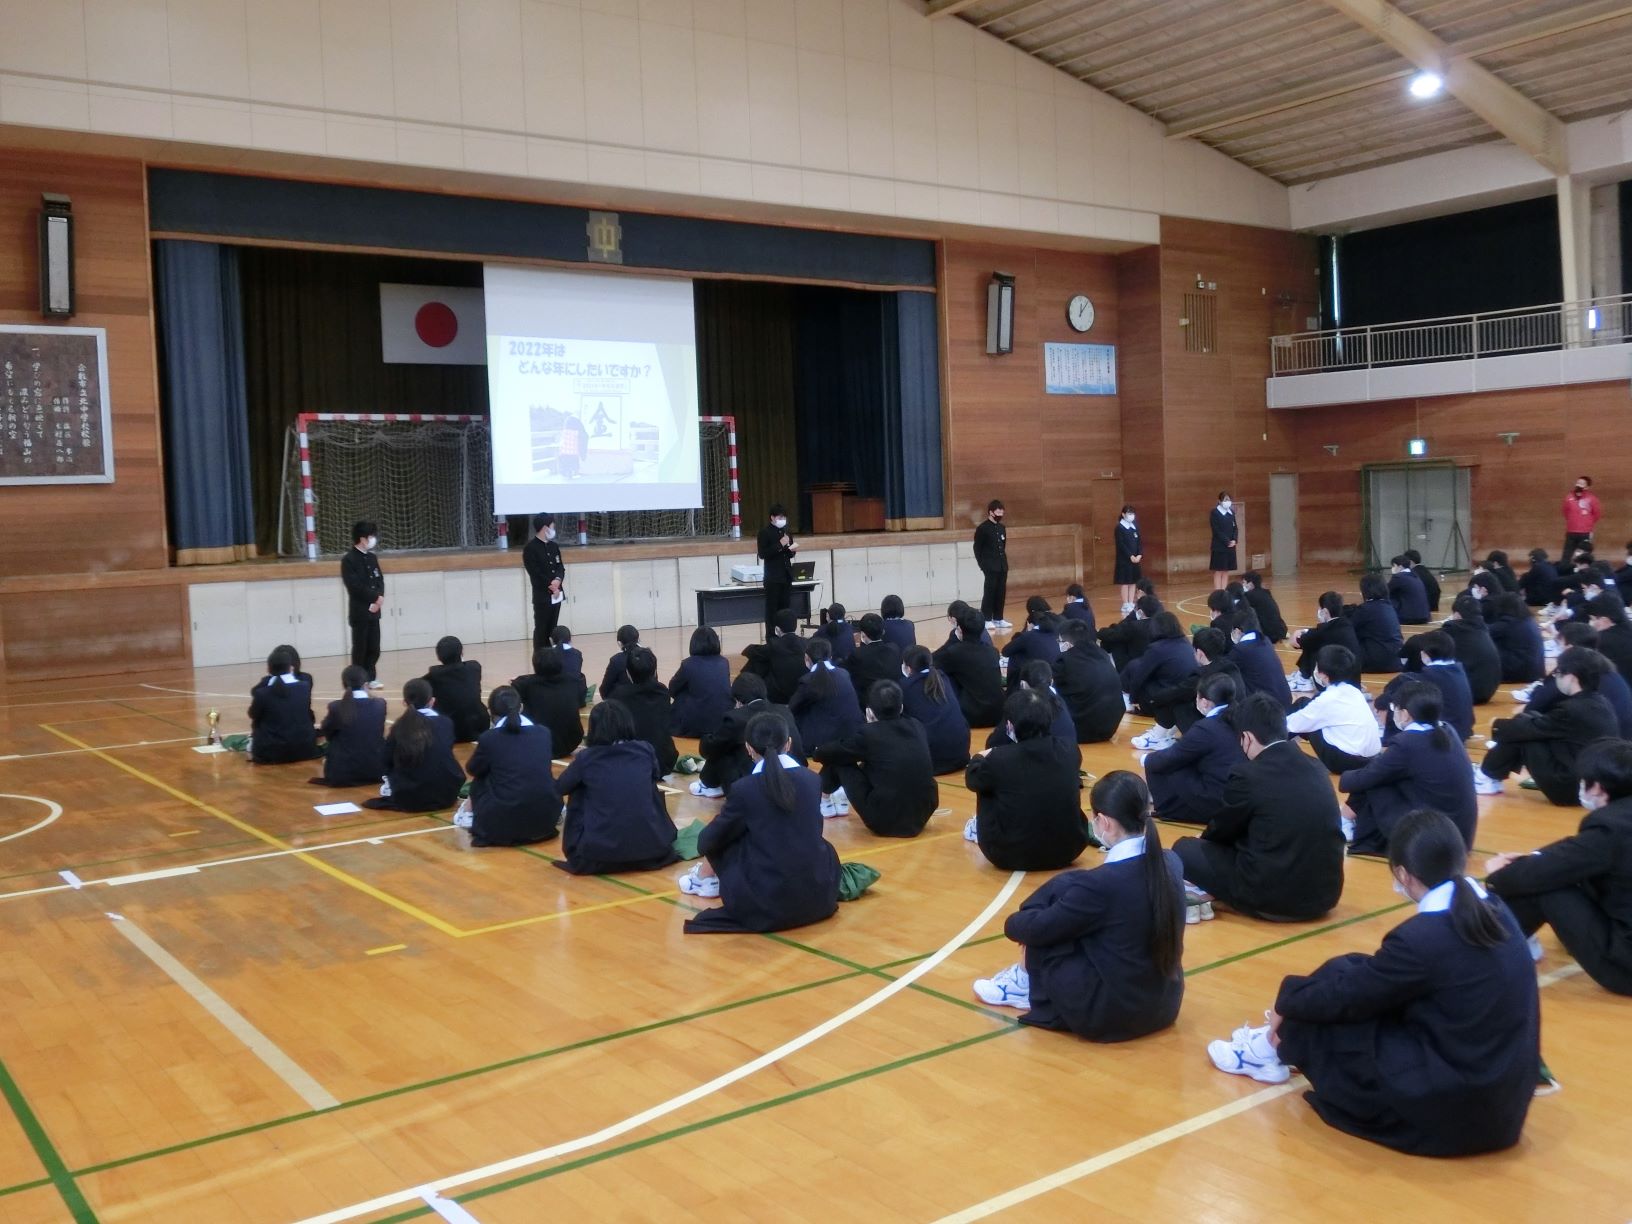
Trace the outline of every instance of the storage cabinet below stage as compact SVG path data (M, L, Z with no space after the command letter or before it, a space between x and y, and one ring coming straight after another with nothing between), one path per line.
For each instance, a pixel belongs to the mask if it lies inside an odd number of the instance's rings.
M246 582L226 582L194 585L189 588L189 609L193 665L199 667L242 663L253 657L250 647L250 634L246 616Z

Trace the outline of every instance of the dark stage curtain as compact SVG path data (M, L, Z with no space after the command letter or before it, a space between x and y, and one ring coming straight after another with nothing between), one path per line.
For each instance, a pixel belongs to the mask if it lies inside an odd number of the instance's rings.
M894 362L898 393L894 407L899 417L886 442L886 514L906 528L938 526L944 512L938 304L934 293L902 292L889 295L889 305L894 310L897 342Z
M161 240L155 243L155 284L163 395L162 422L170 535L177 564L222 563L255 556L255 523L249 479L249 451L238 251L233 247L194 241Z
M266 248L240 248L251 472L258 542L263 553L275 550L286 431L300 412L410 412L487 415L488 406L485 366L383 363L381 350L379 288L381 282L480 287L483 269L479 263Z

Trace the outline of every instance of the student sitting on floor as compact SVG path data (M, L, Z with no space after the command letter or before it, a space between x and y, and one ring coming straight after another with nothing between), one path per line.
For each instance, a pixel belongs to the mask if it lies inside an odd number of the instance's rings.
M1090 794L1091 823L1096 837L1109 853L1097 868L1064 872L1035 891L1005 923L1004 935L1024 948L1024 960L974 984L974 992L985 1004L1023 1009L1022 1023L1102 1042L1128 1041L1170 1027L1176 1020L1183 997L1182 946L1185 907L1180 865L1173 853L1162 850L1144 782L1129 771L1114 771L1098 781Z
M1346 617L1341 595L1335 591L1325 591L1318 600L1315 626L1298 631L1291 636L1291 643L1301 651L1295 670L1288 678L1291 694L1314 692L1312 679L1315 660L1320 650L1327 645L1339 645L1349 650L1357 659L1361 658L1360 645L1352 624Z
M714 629L702 625L692 632L688 655L668 684L671 700L671 734L696 738L713 730L733 704L730 692L731 679L729 662L722 656L719 637Z
M1090 636L1097 632L1094 612L1084 593L1084 588L1079 584L1073 583L1066 588L1064 602L1061 615L1066 620L1082 621L1087 624Z
M1206 825L1222 806L1225 784L1234 768L1245 760L1238 737L1224 715L1237 694L1237 680L1219 673L1202 680L1194 699L1200 718L1171 746L1144 757L1143 766L1157 816L1163 820Z
M855 652L855 625L846 618L846 608L841 604L835 602L822 611L819 625L812 637L825 640L830 648L830 658L841 667Z
M1476 569L1482 569L1496 577L1505 593L1517 593L1521 590L1518 577L1510 567L1508 554L1501 550L1492 550L1481 565L1476 565Z
M805 656L809 667L787 705L795 720L802 742L813 755L822 745L849 735L862 725L864 720L849 673L833 665L829 641L815 636L805 643Z
M1256 613L1247 605L1236 609L1230 620L1229 629L1231 641L1230 658L1241 674L1248 693L1263 693L1272 697L1286 710L1291 706L1291 694L1278 654L1263 633Z
M582 653L572 644L572 634L570 628L558 624L551 632L550 643L561 652L563 675L572 677L578 682L583 695L580 705L587 705L589 697L588 687L584 680L583 668L584 664Z
M493 726L481 736L466 766L472 780L469 795L471 842L473 846L506 846L532 844L554 838L558 833L561 804L551 769L553 749L549 731L523 715L520 695L512 686L499 686L488 698Z
M938 775L962 771L968 764L970 753L970 729L949 680L934 667L932 656L926 647L915 645L904 651L901 685L905 715L916 720L924 728L934 773Z
M1040 660L1051 666L1059 658L1058 619L1050 611L1046 600L1034 596L1027 600L1027 619L1020 632L1014 634L1002 650L1002 656L1008 660L1007 692L1012 693L1018 686L1019 674L1030 661Z
M1147 714L1158 714L1156 697L1180 688L1194 677L1198 669L1193 648L1187 640L1177 618L1173 613L1164 611L1152 617L1149 643L1145 651L1120 672L1122 687L1135 709ZM1167 747L1177 738L1171 725L1165 726L1160 718L1156 726L1131 740L1135 750L1154 751ZM1169 714L1165 721L1172 722Z
M1185 732L1201 717L1195 705L1195 695L1204 679L1214 675L1228 675L1235 684L1237 694L1244 694L1246 686L1239 670L1230 656L1230 640L1222 630L1210 626L1195 630L1190 643L1199 669L1176 688L1151 694L1155 718L1159 726Z
M1307 976L1293 975L1283 981L1267 1025L1239 1029L1232 1040L1212 1041L1207 1054L1218 1069L1271 1084L1285 1082L1294 1066L1311 1081L1306 1097L1323 1121L1339 1130L1408 1154L1447 1157L1501 1150L1517 1144L1540 1076L1539 1003L1535 973L1513 913L1466 876L1466 851L1460 834L1444 815L1424 809L1399 824L1388 855L1396 887L1416 904L1416 913L1387 934L1376 954L1338 955Z
M1438 578L1431 569L1423 564L1423 558L1417 549L1407 549L1403 554L1410 564L1411 571L1423 585L1429 608L1431 614L1438 614L1442 600L1442 588Z
M463 646L459 638L449 635L442 638L435 644L438 664L429 668L425 678L432 688L438 712L452 723L456 743L475 741L491 724L488 708L482 703L482 670L479 661L462 659Z
M988 643L980 640L983 623L980 612L965 605L952 640L934 653L934 664L953 684L966 720L972 728L992 727L1001 719L1005 697L1004 681L999 668L997 651Z
M1464 592L1457 596L1443 628L1453 641L1455 658L1461 664L1466 675L1474 705L1481 705L1490 701L1501 684L1502 669L1500 655L1485 624L1482 603ZM1405 643L1405 657L1409 660L1418 653L1411 639Z
M1098 638L1101 646L1111 657L1119 672L1125 671L1129 663L1143 654L1150 641L1151 622L1163 609L1161 602L1155 595L1141 595L1130 612L1121 621L1098 630Z
M522 698L524 712L530 720L549 729L554 751L564 758L576 750L582 739L582 722L581 717L582 679L565 675L562 653L558 648L550 647L534 651L534 673L517 677L511 682Z
M1522 929L1531 939L1542 926L1550 925L1565 949L1596 983L1615 994L1632 995L1632 745L1622 740L1605 740L1592 744L1578 757L1579 801L1587 811L1576 833L1528 854L1500 854L1486 861L1487 887L1509 904Z
M1400 684L1418 680L1433 684L1442 694L1442 719L1464 741L1472 735L1474 720L1472 695L1465 673L1454 657L1454 642L1443 630L1433 630L1413 637L1408 645L1415 644L1417 668L1404 671L1389 682L1375 703L1378 710L1389 709L1391 691ZM1385 744L1393 740L1395 732L1387 728L1383 737Z
M947 619L949 630L945 645L949 645L959 639L958 631L960 619L964 611L971 607L968 603L960 599L948 604ZM982 630L979 639L984 644L989 646L993 645L989 631L985 630L982 619Z
M1632 688L1606 660L1606 667L1599 681L1599 694L1604 698L1616 715L1620 738L1632 740ZM1544 714L1562 700L1554 676L1549 677L1514 694L1515 699L1525 699L1525 712ZM1598 633L1588 625L1565 621L1559 628L1558 639L1562 648L1581 647L1597 653Z
M279 646L269 654L266 665L268 677L253 688L248 714L251 730L249 758L254 764L279 764L315 759L319 754L311 702L312 688L310 682L299 678L292 650Z
M1538 548L1529 552L1530 565L1525 574L1519 577L1520 590L1528 607L1539 608L1551 604L1556 596L1559 582L1559 571L1548 558L1546 550Z
M342 699L328 704L328 711L318 731L326 741L322 776L309 779L315 784L336 787L377 785L380 779L384 748L386 701L369 695L366 669L353 665L345 668L341 673Z
M906 650L916 644L916 631L914 623L906 618L903 601L899 595L890 594L885 596L881 602L880 613L883 625L884 641L896 646L904 654Z
M651 746L660 768L660 777L673 771L679 756L670 731L671 701L667 687L656 678L657 666L656 654L644 647L637 647L628 653L627 672L630 683L620 689L616 700L624 704L632 719L635 729L635 737Z
M555 865L574 874L585 875L654 870L678 861L674 847L675 829L656 783L663 773L649 743L637 737L634 723L622 700L599 704L591 711L585 745L556 781L557 790L566 797L565 824L562 845L564 860Z
M913 837L920 833L940 801L925 731L913 718L903 716L903 696L900 686L890 681L880 681L870 691L865 724L845 737L826 743L812 752L813 758L821 763L822 814L824 818L842 816L853 808L871 832L883 837Z
M1077 743L1098 743L1110 740L1120 725L1126 711L1120 679L1108 655L1097 646L1091 626L1080 619L1062 618L1056 630L1061 653L1053 666L1053 686L1072 718Z
M1261 573L1255 570L1249 570L1243 573L1241 581L1244 591L1243 600L1257 615L1261 631L1270 643L1277 645L1286 639L1288 630L1283 616L1273 595L1264 585Z
M858 622L855 651L846 665L856 698L856 708L858 717L864 708L868 693L873 684L883 681L894 682L901 665L901 651L885 638L882 617L874 613L867 613Z
M1030 660L1021 671L1019 688L1041 693L1048 699L1051 716L1049 734L1070 747L1081 770L1081 753L1076 737L1075 723L1063 699L1053 685L1053 672L1051 667L1041 660ZM1000 725L992 729L985 743L987 749L1014 742L1006 726Z
M302 659L296 647L291 644L279 644L274 650L287 652L289 664L296 679L305 683L315 693L316 686L313 677L302 669ZM258 682L258 687L269 685L275 682L279 682L273 674L269 673Z
M1413 571L1410 559L1402 554L1391 559L1391 574L1387 583L1388 598L1393 605L1401 625L1425 625L1429 619L1429 608L1427 594L1423 584Z
M1563 700L1544 713L1523 712L1514 718L1495 720L1490 733L1497 745L1489 750L1473 778L1478 793L1488 795L1503 793L1502 780L1523 767L1552 804L1571 807L1578 798L1577 755L1594 740L1617 737L1620 725L1612 709L1597 689L1610 666L1600 653L1575 646L1560 654L1552 677Z
M437 715L429 682L417 677L403 687L405 709L392 726L385 745L385 781L379 797L365 801L366 808L415 812L435 811L454 806L465 780L465 772L453 755L453 730L450 720Z
M771 637L766 643L751 643L742 652L745 661L742 671L757 675L764 681L769 697L775 704L786 705L806 671L804 649L805 641L798 633L797 614L790 608L783 608L773 616Z
M621 686L628 683L627 654L639 644L640 637L638 627L626 624L619 627L616 634L619 649L609 657L597 694L601 701L614 697Z
M976 795L976 815L965 824L964 839L975 842L989 861L1001 870L1054 870L1071 865L1089 844L1088 824L1081 811L1080 782L1075 745L1066 745L1048 733L1052 715L1047 695L1027 689L1016 692L1004 705L1004 718L1012 743L985 750L972 759L965 774L966 787Z
M691 792L700 797L721 798L733 783L751 771L753 761L746 748L746 733L749 722L760 713L774 713L783 720L791 746L789 754L802 763L807 757L793 714L787 708L768 701L763 680L747 671L738 674L730 687L734 704L714 730L699 738L699 750L704 759L700 775L690 785Z
M1354 629L1362 671L1366 673L1393 673L1398 671L1403 639L1399 619L1389 598L1388 585L1379 574L1368 573L1361 577L1359 585L1362 603L1344 607L1344 617Z
M1314 667L1315 697L1301 697L1287 718L1288 733L1306 738L1323 765L1334 774L1366 765L1382 751L1380 733L1371 702L1360 687L1361 677L1357 658L1343 646L1323 646Z
M1541 679L1545 673L1545 648L1540 629L1520 596L1503 596L1481 602L1486 616L1487 629L1500 658L1502 682L1510 684L1529 684Z
M1617 591L1607 590L1587 601L1584 608L1586 620L1599 635L1598 650L1612 663L1623 679L1632 682L1632 623L1628 619L1625 605Z
M1478 812L1469 759L1463 744L1442 720L1443 696L1441 690L1421 680L1406 680L1394 691L1387 715L1398 732L1376 760L1341 773L1338 788L1347 795L1344 828L1351 838L1351 854L1385 854L1394 831L1407 814L1425 806L1445 814L1462 834L1466 847L1472 847Z
M1242 914L1271 921L1309 921L1323 916L1337 904L1343 888L1344 848L1337 801L1326 769L1287 738L1285 710L1264 693L1237 699L1228 716L1247 759L1234 769L1224 789L1222 806L1199 837L1182 837L1174 846L1197 899L1215 900Z
M682 891L691 895L720 898L723 906L701 912L684 923L686 933L779 931L828 919L837 909L840 867L836 851L823 837L819 779L789 754L788 726L778 714L760 713L747 724L745 742L752 770L732 787L718 816L703 830L697 846L705 858L678 879Z

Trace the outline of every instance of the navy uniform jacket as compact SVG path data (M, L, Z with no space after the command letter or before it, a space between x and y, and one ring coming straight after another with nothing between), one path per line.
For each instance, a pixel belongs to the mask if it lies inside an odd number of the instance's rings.
M1141 656L1149 646L1152 623L1150 619L1143 619L1130 612L1125 618L1100 630L1098 634L1099 644L1121 668L1125 668L1131 661Z
M1143 551L1140 533L1137 526L1129 527L1119 520L1114 530L1114 539L1118 565L1133 565L1132 556L1143 556Z
M385 775L391 790L389 798L370 801L369 806L380 806L403 811L432 811L454 806L465 780L465 772L453 755L453 728L450 719L433 714L424 716L429 720L432 733L432 742L417 761L410 764L400 759L396 749L396 734L401 722L394 724L385 746Z
M467 660L452 664L438 664L429 668L425 678L431 685L438 713L453 723L456 742L474 742L491 724L491 718L483 699L481 663L473 660Z
M1610 671L1601 677L1598 692L1615 712L1621 739L1632 739L1632 687L1616 672ZM1524 711L1532 713L1544 713L1564 699L1550 674L1533 691Z
M916 631L914 622L903 617L885 617L883 621L883 640L894 645L904 654L906 649L916 644Z
M1384 750L1364 767L1341 773L1338 784L1355 813L1356 825L1352 853L1385 854L1394 827L1406 814L1427 807L1448 816L1462 834L1465 844L1472 848L1478 816L1476 798L1468 754L1451 729L1445 728L1450 745L1436 749L1432 731L1401 731Z
M580 713L582 697L581 680L565 675L549 680L540 675L530 674L516 677L512 682L523 702L523 711L530 720L550 731L554 751L562 756L570 755L583 740L583 725Z
M1052 715L1047 734L1070 747L1080 772L1082 758L1076 735L1075 723L1062 697L1051 687L1048 696ZM988 749L1016 742L1010 738L1006 727L999 725L991 730L984 745Z
M977 526L974 536L973 551L978 566L984 574L1007 574L1009 566L1006 551L1006 528L1004 524L995 522L988 518Z
M1002 870L1053 870L1071 865L1089 845L1089 826L1082 812L1076 748L1049 734L995 748L988 755L971 760L966 772L966 786L977 795L976 819L979 848L991 863Z
M372 604L385 593L385 582L376 555L371 552L364 552L354 546L347 550L341 561L341 576L348 598L348 622L355 627L380 618L380 613L368 611Z
M1071 715L1078 743L1095 743L1108 741L1120 725L1125 713L1120 679L1109 656L1090 641L1061 653L1054 665L1054 686Z
M1130 661L1121 673L1122 688L1136 703L1143 704L1152 693L1174 688L1199 671L1193 647L1184 638L1170 638L1152 642L1140 656Z
M756 546L757 557L763 564L763 582L768 583L789 583L793 581L792 563L795 553L791 546L794 538L790 528L777 528L769 522L758 531ZM788 536L789 546L781 545L782 536Z
M896 717L864 724L847 737L821 745L812 755L824 765L859 767L871 785L864 808L853 795L852 803L870 831L881 837L913 837L920 833L939 804L939 793L924 729L911 717Z
M1068 599L1062 607L1062 616L1067 619L1082 621L1088 625L1090 634L1097 634L1096 618L1090 603L1085 600L1074 600Z
M1147 755L1143 765L1156 814L1160 819L1206 825L1223 805L1226 784L1234 768L1245 761L1238 734L1228 725L1226 712L1198 719L1173 746Z
M1472 693L1465 674L1459 664L1453 661L1429 666L1408 674L1404 673L1390 681L1376 701L1377 708L1385 709L1400 686L1409 679L1430 683L1440 690L1442 697L1442 720L1451 727L1456 737L1465 740L1471 736L1474 720ZM1399 733L1396 727L1389 725L1384 728L1384 743L1390 743Z
M764 679L770 700L777 704L787 704L807 668L804 651L805 640L795 633L777 633L768 642L751 644L743 650L746 670Z
M844 665L854 688L857 708L864 709L868 694L875 683L882 680L899 680L902 661L902 650L886 640L866 642L858 647Z
M1532 562L1525 573L1518 580L1527 604L1532 607L1541 607L1551 603L1557 592L1559 581L1559 574L1557 569L1551 562L1545 561Z
M699 750L705 759L717 763L719 779L716 784L729 791L733 782L750 772L753 763L744 746L747 726L754 716L763 713L774 713L781 717L791 740L788 754L803 765L806 759L806 751L796 719L788 708L765 700L756 700L744 706L735 706L727 712L716 729L699 738Z
M1429 619L1429 609L1427 595L1421 580L1412 572L1408 570L1391 575L1388 581L1388 594L1401 624L1426 624Z
M1239 535L1234 514L1216 506L1209 514L1210 536L1210 568L1230 568L1232 566L1215 564L1228 559L1227 555L1235 549Z
M621 702L632 716L635 726L635 739L644 742L652 748L660 769L660 776L674 770L678 755L670 730L671 702L667 688L654 677L640 683L623 686L615 699Z
M574 676L582 682L583 674L583 653L569 642L557 648L561 654L563 674Z
M1010 694L1017 689L1021 678L1021 673L1026 664L1034 660L1040 660L1052 664L1060 657L1059 640L1056 633L1033 628L1027 628L1013 636L1001 651L1002 655L1009 660L1006 689Z
M993 727L1001 720L1005 692L996 650L988 644L955 639L936 651L933 657L935 667L952 681L966 720L971 727Z
M1523 618L1498 617L1487 622L1487 627L1500 659L1503 682L1528 684L1542 678L1545 672L1545 650L1539 627L1528 616Z
M1025 963L1029 974L1031 1010L1022 1017L1022 1023L1072 1032L1088 1040L1104 1042L1131 1040L1169 1027L1177 1018L1185 988L1181 970L1160 974L1151 959L1151 904L1142 855L1089 869L1064 872L1035 891L1005 923L1005 936L1026 947ZM1174 922L1183 925L1182 866L1169 850L1162 859L1173 883Z
M697 738L715 729L734 703L730 693L730 663L722 655L696 655L685 658L668 685L671 698L671 734Z
M1563 698L1545 713L1537 714L1528 710L1516 717L1497 720L1492 727L1492 737L1500 743L1522 744L1524 763L1533 780L1554 805L1571 807L1577 802L1579 778L1575 766L1580 750L1596 739L1617 737L1619 730L1618 720L1606 700L1599 693L1583 693Z
M1244 595L1245 601L1258 617L1262 634L1272 643L1279 644L1287 637L1288 630L1283 616L1273 595L1269 590L1260 587L1247 590Z
M863 717L850 676L845 670L835 667L827 671L826 679L832 689L826 697L816 692L816 674L813 670L802 677L788 705L797 723L802 742L812 750L849 735L862 725Z
M816 629L814 635L830 642L832 661L841 665L855 653L855 628L848 620L824 623Z
M831 917L838 905L839 861L835 849L824 839L819 778L807 769L790 769L795 800L791 811L778 807L768 795L763 774L748 774L730 788L719 815L703 829L697 846L719 876L721 907L702 911L684 924L688 933L776 931L806 925ZM782 767L776 760L766 760L765 769Z
M648 743L642 740L629 740L601 746L588 746L575 757L557 781L557 789L566 796L566 818L562 846L565 861L556 865L575 874L600 874L658 869L679 860L673 846L676 831L655 783L662 773Z
M1427 566L1418 564L1411 567L1411 573L1415 575L1422 584L1431 614L1439 611L1442 598L1442 589L1437 577Z
M1539 1000L1534 967L1513 915L1498 901L1495 905L1508 937L1494 948L1476 948L1457 935L1448 912L1415 914L1390 932L1375 955L1351 953L1331 959L1307 976L1292 975L1283 980L1274 1008L1286 1021L1281 1031L1288 1055L1314 1053L1302 1065L1323 1067L1307 1097L1322 1119L1339 1130L1413 1155L1458 1156L1509 1148L1518 1141L1539 1077Z
M1262 692L1276 699L1283 709L1291 709L1291 694L1279 655L1263 633L1252 636L1243 635L1242 640L1232 645L1228 657L1237 667L1249 693Z
M383 775L384 734L387 710L385 701L378 698L350 698L350 719L345 718L347 699L331 702L319 731L327 740L321 783L331 786L355 786L378 783Z
M535 532L523 548L523 563L530 581L533 604L538 605L548 605L551 598L549 583L560 578L564 590L565 569L559 544L554 541L542 540Z
M1500 655L1487 629L1482 623L1453 619L1443 625L1444 630L1454 641L1456 662L1460 663L1467 678L1474 704L1484 704L1491 699L1500 685L1502 669ZM1408 643L1406 653L1411 654Z
M918 721L924 729L934 773L943 774L964 769L969 761L970 749L970 729L950 681L943 676L944 699L938 702L932 700L924 691L924 674L915 673L900 680L904 701L904 713Z
M627 667L627 651L620 649L609 657L598 691L598 697L603 700L616 696L619 689L630 683Z
M1632 625L1622 621L1600 632L1598 647L1599 652L1609 659L1624 679L1632 680Z
M1359 646L1362 671L1370 673L1393 673L1399 670L1403 638L1399 618L1392 604L1386 600L1376 599L1345 608L1345 617L1353 628Z
M312 759L318 755L310 683L297 679L290 684L279 680L253 688L248 714L253 738L250 747L250 757L256 764L278 764Z
M551 839L558 834L561 804L551 769L553 747L547 727L523 724L511 731L506 723L483 733L466 767L472 779L470 794L473 821L471 829L472 845L520 845Z

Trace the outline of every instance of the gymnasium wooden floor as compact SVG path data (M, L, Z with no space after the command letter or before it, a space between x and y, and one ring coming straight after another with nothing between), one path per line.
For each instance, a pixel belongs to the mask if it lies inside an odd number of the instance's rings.
M0 1222L404 1220L686 1220L1186 1219L1207 1221L1425 1219L1625 1221L1632 1212L1625 1104L1632 1096L1625 1036L1632 1009L1578 973L1554 942L1541 966L1545 1053L1565 1091L1535 1103L1523 1144L1502 1156L1449 1162L1404 1159L1319 1124L1292 1085L1269 1089L1213 1071L1203 1044L1260 1015L1281 977L1349 949L1371 950L1406 911L1381 861L1350 860L1342 905L1318 925L1272 926L1229 916L1186 930L1187 999L1175 1029L1141 1042L1104 1048L1029 1029L973 1000L969 982L1014 960L1000 923L1043 878L1010 879L959 837L972 800L957 778L943 782L945 810L912 842L873 839L853 816L826 825L842 857L876 864L883 880L828 922L785 935L685 937L673 870L621 878L573 878L551 866L552 849L477 850L441 816L316 814L314 804L366 796L308 787L309 766L253 769L239 756L195 754L211 707L239 731L255 667L19 687L0 693L0 1130ZM1508 795L1481 801L1480 850L1528 849L1574 828L1580 815L1510 786ZM1307 624L1322 588L1354 589L1350 576L1310 574L1275 587L1290 624ZM1133 768L1128 720L1119 743L1086 748L1086 769ZM523 643L480 650L490 680L522 671ZM380 669L391 695L429 659L387 656ZM336 694L341 660L306 660L325 699ZM648 634L668 676L685 634ZM578 640L597 675L612 639L582 632ZM669 801L680 824L717 805L678 794ZM938 610L918 609L923 639L941 640ZM1480 722L1514 708L1504 688ZM1191 587L1183 620L1203 619Z

